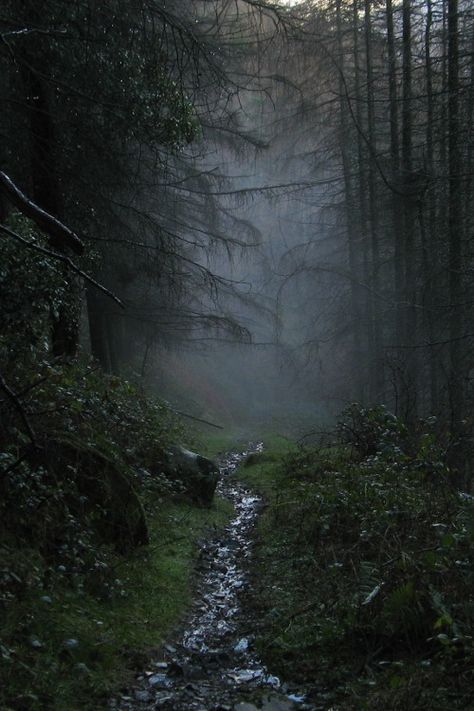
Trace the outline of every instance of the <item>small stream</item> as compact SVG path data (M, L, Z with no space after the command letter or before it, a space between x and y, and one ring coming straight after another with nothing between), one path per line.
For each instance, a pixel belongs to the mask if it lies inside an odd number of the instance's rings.
M161 709L165 711L252 711L259 708L268 711L304 710L312 708L298 692L269 673L254 651L252 635L248 633L249 621L241 604L240 593L249 585L247 573L252 546L252 534L262 503L261 498L230 477L242 460L252 452L262 451L263 445L259 443L242 452L229 454L219 462L221 477L216 494L226 497L233 503L235 511L233 519L219 536L203 544L198 565L198 582L192 610L181 635L164 647L163 658L156 661L137 678L137 686L111 706L122 711Z

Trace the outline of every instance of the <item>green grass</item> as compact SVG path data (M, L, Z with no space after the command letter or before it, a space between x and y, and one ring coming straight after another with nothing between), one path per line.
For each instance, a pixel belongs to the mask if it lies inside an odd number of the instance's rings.
M250 442L264 441L265 451L273 456L283 455L297 447L292 440L283 435L270 432L260 432L245 428L237 429L213 430L208 427L196 425L193 429L193 435L189 437L189 447L210 458L215 458L224 453L245 448Z
M239 468L236 476L261 494L271 503L275 496L279 485L285 476L282 464L287 456L298 449L296 444L284 436L269 433L261 437L265 449L259 453L251 454L248 458Z
M150 545L117 562L114 598L100 600L100 596L61 585L56 581L51 581L51 590L40 590L36 598L32 595L10 606L6 603L2 617L0 709L70 711L106 708L108 698L131 682L135 670L146 668L147 659L158 650L166 637L181 618L191 599L193 563L197 552L196 541L213 527L223 526L230 516L230 503L218 498L211 509L201 509L185 503L168 504L149 518L151 537ZM46 595L51 598L51 602L40 599Z
M208 427L206 430L195 430L195 435L192 447L201 454L212 459L222 454L230 451L242 445L242 436L240 432L229 430L224 430L220 431L214 430L210 432Z

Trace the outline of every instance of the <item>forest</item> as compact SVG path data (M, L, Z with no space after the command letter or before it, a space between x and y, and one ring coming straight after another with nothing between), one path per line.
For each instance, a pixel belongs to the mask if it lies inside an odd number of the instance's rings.
M129 710L202 711L474 711L474 332L474 8L465 0L5 0L0 5L0 508L0 709L7 711Z

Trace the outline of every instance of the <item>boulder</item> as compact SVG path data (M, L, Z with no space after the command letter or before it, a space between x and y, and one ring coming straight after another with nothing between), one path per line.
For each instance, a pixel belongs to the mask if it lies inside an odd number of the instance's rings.
M131 473L124 467L120 466L94 447L72 438L57 437L48 439L43 450L44 463L57 482L63 481L69 477L74 484L69 503L72 511L80 517L84 515L88 517L100 540L112 544L121 553L149 542L148 533L144 510L139 497L133 485Z
M197 453L191 451L181 446L173 446L168 452L165 467L165 473L175 479L178 479L183 486L185 493L192 501L201 505L207 506L211 505L219 477L219 470L216 464L211 460Z

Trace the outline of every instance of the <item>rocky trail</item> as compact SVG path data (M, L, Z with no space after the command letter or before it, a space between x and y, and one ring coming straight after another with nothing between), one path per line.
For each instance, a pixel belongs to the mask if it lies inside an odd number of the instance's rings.
M235 510L232 520L219 536L203 543L198 568L198 578L192 610L181 631L163 650L161 658L155 660L138 675L135 686L126 694L111 702L111 707L121 711L150 711L157 708L166 711L254 711L258 709L269 711L309 710L315 708L306 702L302 693L269 673L256 654L253 645L251 616L242 603L241 594L248 586L248 571L251 555L253 530L262 504L261 498L230 477L242 460L251 452L261 451L263 445L257 444L245 451L228 455L219 462L221 476L217 493L231 500Z

